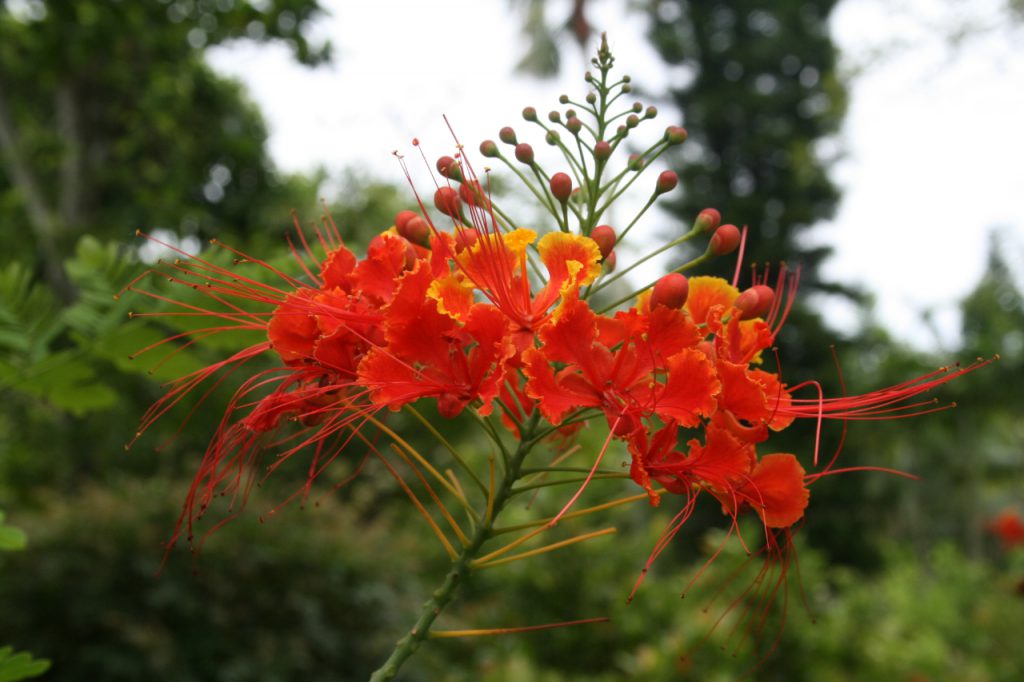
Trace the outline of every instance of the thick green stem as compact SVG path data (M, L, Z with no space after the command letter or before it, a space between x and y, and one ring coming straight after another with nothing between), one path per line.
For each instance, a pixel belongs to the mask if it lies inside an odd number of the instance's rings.
M481 522L469 542L456 557L442 584L425 604L414 626L396 645L388 659L370 678L370 682L383 682L394 679L402 665L428 636L433 623L443 610L455 597L462 583L468 578L471 571L471 563L479 554L482 547L492 536L492 529L500 512L511 496L513 484L520 478L522 464L529 451L536 442L534 436L538 421L536 414L528 423L516 450L510 459L508 468L493 501L493 514L482 516Z

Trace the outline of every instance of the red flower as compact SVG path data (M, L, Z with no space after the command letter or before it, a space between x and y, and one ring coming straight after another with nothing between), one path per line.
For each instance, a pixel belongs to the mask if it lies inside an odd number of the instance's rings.
M998 537L1002 544L1004 549L1009 550L1019 545L1024 545L1024 521L1015 510L1006 509L993 519L988 526L989 530Z
M488 413L504 379L507 362L515 350L508 335L506 321L501 312L487 304L472 304L462 323L438 311L438 302L426 295L431 284L431 273L423 264L401 278L393 300L385 309L384 344L371 349L359 366L359 383L369 389L374 404L395 409L423 397L437 397L440 414L447 417L455 416L471 401L480 400L482 414Z
M714 411L719 385L710 362L702 352L685 344L695 344L699 337L683 314L663 307L643 316L627 313L610 320L596 316L586 303L576 298L566 298L560 305L549 323L540 329L541 349L529 348L523 355L528 394L538 401L540 411L552 424L558 424L568 411L584 407L600 408L618 434L624 435L640 427L640 419L652 414L688 427L698 425L702 416L708 416ZM564 367L556 372L552 363L564 363ZM656 379L664 375L664 384Z

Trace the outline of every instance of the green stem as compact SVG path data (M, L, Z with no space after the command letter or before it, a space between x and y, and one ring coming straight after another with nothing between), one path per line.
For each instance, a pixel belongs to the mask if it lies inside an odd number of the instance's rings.
M520 476L523 461L534 443L534 435L539 419L535 414L528 423L516 450L510 459L508 468L493 501L493 514L489 516L484 515L474 534L453 562L442 584L425 604L414 626L396 645L387 660L370 678L370 682L383 682L394 679L402 665L428 636L433 623L443 610L455 597L460 586L466 581L472 570L471 563L479 554L484 544L491 538L495 520L511 496L513 486Z

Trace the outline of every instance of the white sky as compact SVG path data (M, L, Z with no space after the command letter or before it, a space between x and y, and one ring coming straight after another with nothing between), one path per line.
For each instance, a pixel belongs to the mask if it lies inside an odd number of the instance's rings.
M860 284L877 296L879 318L897 337L922 347L935 347L935 338L921 323L920 310L934 309L943 345L956 343L956 303L981 277L990 228L1003 228L1010 261L1024 272L1024 51L1024 21L1016 30L1003 27L998 16L999 0L909 0L843 0L833 18L833 32L848 69L861 69L850 83L850 110L839 142L846 155L832 174L844 192L836 219L816 229L814 239L832 244L837 254L825 265L825 276L847 283ZM451 137L441 117L446 114L470 151L504 125L513 125L524 139L528 130L518 112L532 104L541 112L558 107L557 95L584 93L582 56L575 49L565 56L562 79L544 82L512 73L524 45L506 0L378 1L327 0L334 15L314 27L336 45L336 64L313 71L293 65L285 49L242 44L214 51L209 58L216 69L244 80L269 122L271 153L281 169L305 172L321 165L333 173L354 166L385 180L405 181L390 152L411 152L410 139L419 137L431 159L450 151ZM655 92L666 84L663 66L643 40L642 16L621 14L622 3L592 0L588 10L592 23L609 31L618 66ZM969 25L979 30L954 50L945 35ZM836 305L829 315L838 328L853 324L852 314ZM656 215L645 226L653 233L668 226ZM672 120L664 115L648 127L654 135ZM564 16L567 2L553 2L554 9ZM538 137L529 138L537 149L545 146Z

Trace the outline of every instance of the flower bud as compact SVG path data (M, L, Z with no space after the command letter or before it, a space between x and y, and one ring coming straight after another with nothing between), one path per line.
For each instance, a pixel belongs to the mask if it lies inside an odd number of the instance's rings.
M607 259L612 252L617 240L616 234L613 228L608 225L601 225L594 228L590 234L590 238L595 241L598 245L602 258Z
M666 193L674 189L678 184L678 176L674 171L666 170L659 175L656 183L655 194L658 195Z
M688 133L685 128L678 126L670 126L665 130L664 139L671 145L675 145L682 144L688 138Z
M517 143L517 137L513 128L506 126L499 131L499 139L506 144L513 145Z
M550 180L550 189L553 196L563 205L568 201L572 191L572 181L569 175L563 172L553 174Z
M643 169L645 161L643 157L638 154L631 154L628 159L627 168L632 171L639 171Z
M729 224L719 226L712 236L709 243L709 250L712 254L717 256L726 255L734 251L738 248L741 239L741 235L739 229L735 225Z
M534 158L534 152L531 145L525 143L518 143L515 148L515 158L524 164L532 165Z
M596 103L597 97L595 93L592 92L587 94L585 98L587 103L592 105Z
M546 141L549 145L553 146L557 145L560 139L559 133L555 130L548 130L545 136Z
M399 224L396 219L396 228L399 234L410 242L425 247L429 245L429 239L431 232L429 224L420 216L413 213L412 217L403 224Z
M480 145L480 152L484 157L491 158L495 158L499 156L499 150L496 143L492 140L485 140Z
M621 89L622 93L626 93L627 94L631 92L632 92L632 86L628 84L624 84Z
M705 233L710 232L719 226L721 219L720 212L713 208L706 208L699 213L695 223L696 228Z
M459 218L459 213L460 203L458 194L452 187L441 187L434 193L434 205L441 212L454 218Z
M569 108L571 109L567 109L565 113L567 118L572 118L577 117L577 113L575 109Z
M522 112L522 116L525 120L533 122L537 122L537 113L535 107L525 107Z
M475 207L489 208L489 200L486 193L483 190L479 181L473 180L474 181L464 182L459 188L458 193L463 202L470 206Z
M752 287L741 293L735 301L733 305L742 312L741 319L749 319L758 317L762 317L770 310L775 298L775 293L769 286L761 284Z
M599 161L606 161L610 156L612 152L612 148L609 142L602 140L594 144L594 158Z
M656 107L652 106L648 106L645 112L645 118L652 119L656 117L658 112Z
M563 94L559 96L559 101L561 104L565 104L569 103L570 99L568 95L567 94Z
M559 112L555 110L549 111L548 117L549 121L553 123L557 123L561 120L561 116Z
M475 228L460 228L455 231L454 241L455 241L457 253L476 244L479 238L479 234Z
M631 108L631 110L635 113L639 113L643 111L643 107L642 103L638 101L639 102L634 102L634 103Z
M565 124L566 128L574 135L577 135L581 131L582 127L582 123L577 117L573 116L568 118Z
M659 279L654 285L650 300L650 305L652 309L659 305L663 305L675 309L681 308L685 303L688 296L688 279L680 273L671 273Z
M453 157L449 156L443 156L436 161L436 166L439 173L446 178L461 181L462 177L461 167Z
M418 216L416 212L409 210L402 210L396 215L395 222L396 231L401 234L407 223L412 219Z
M602 268L605 273L610 273L615 271L617 260L616 254L613 250L602 260Z
M631 129L637 127L640 121L639 117L634 114L630 114L626 119L626 126Z

